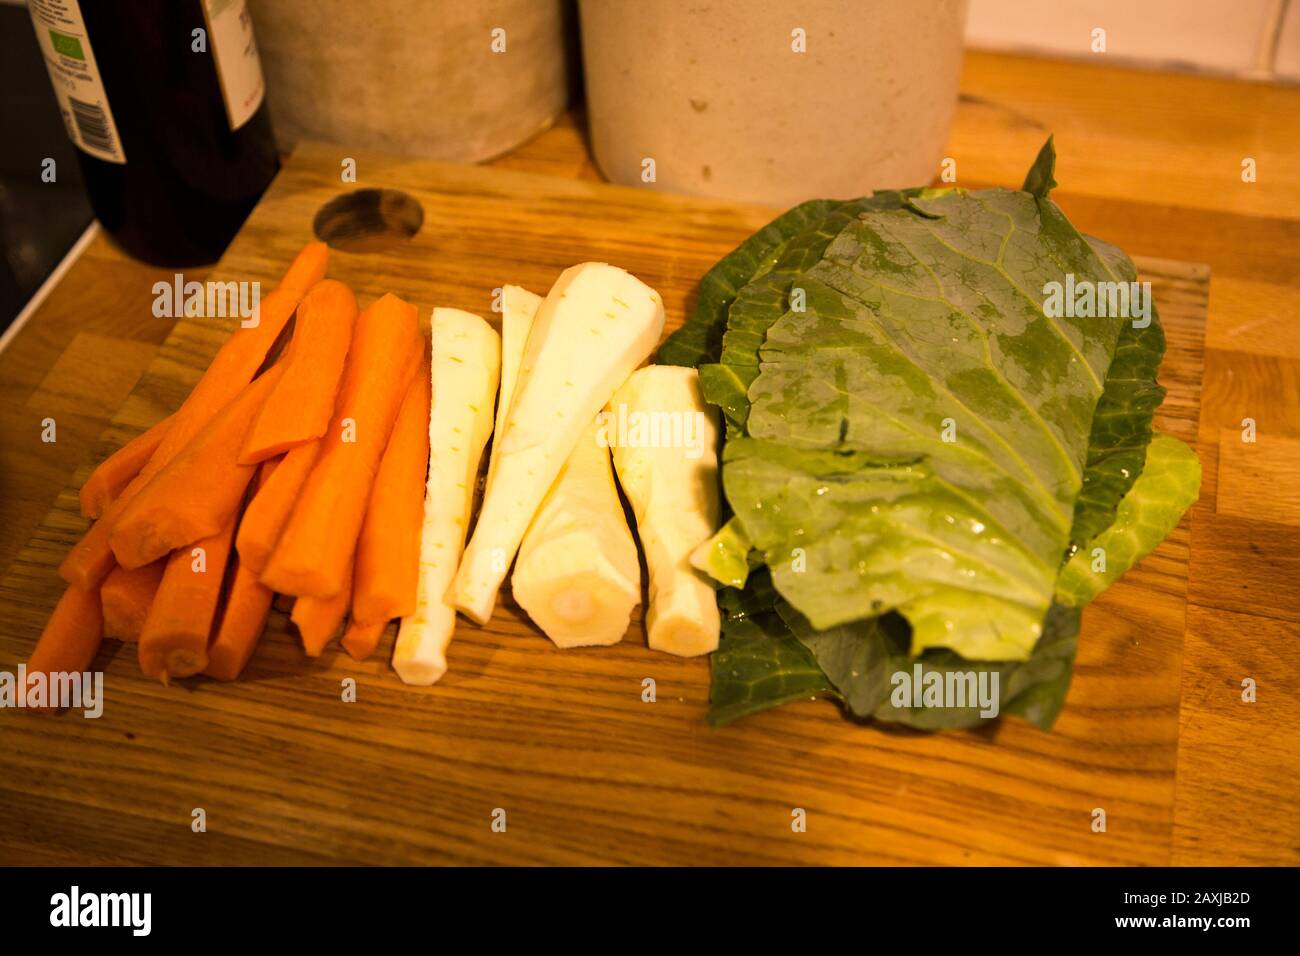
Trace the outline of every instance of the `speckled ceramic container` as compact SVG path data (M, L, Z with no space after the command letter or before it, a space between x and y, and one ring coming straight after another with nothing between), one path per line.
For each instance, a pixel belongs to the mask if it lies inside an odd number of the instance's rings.
M303 137L363 148L458 161L479 161L507 151L548 126L567 106L568 86L563 3L559 0L495 0L491 3L468 3L456 0L249 0L258 40L277 139L286 149Z
M966 0L756 0L704 3L681 0L582 0L580 10L591 141L597 165L612 182L784 206L809 198L859 196L873 189L924 184L936 177L957 100Z

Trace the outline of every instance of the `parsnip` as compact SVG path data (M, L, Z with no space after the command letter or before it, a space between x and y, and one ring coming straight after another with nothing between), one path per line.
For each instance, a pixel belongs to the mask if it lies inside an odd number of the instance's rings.
M608 446L598 440L594 418L560 472L522 541L510 584L516 601L559 648L613 644L623 639L632 611L640 599L640 568L636 549L614 481Z
M499 590L531 520L584 430L623 381L653 350L661 333L665 315L658 294L625 271L603 263L587 263L565 270L540 306L529 336L496 458L496 468L486 492L480 516L453 585L453 604L481 624L490 618Z
M446 597L464 547L481 455L492 430L494 401L498 385L501 359L500 336L480 317L460 310L435 308L432 317L432 398L430 422L430 467L427 481L421 545L417 611L401 623L392 663L401 680L409 684L433 684L446 672L446 651L455 627L455 610Z
M509 409L514 393L529 333L543 298L519 286L507 285L502 288L502 332L500 390L496 409L493 447L489 461L488 480L490 484L495 467Z
M611 399L606 427L620 484L632 506L649 576L646 623L649 647L685 657L708 653L718 647L720 621L715 592L708 578L691 565L691 553L717 531L719 516L716 410L704 402L696 369L673 366L648 366L633 373Z

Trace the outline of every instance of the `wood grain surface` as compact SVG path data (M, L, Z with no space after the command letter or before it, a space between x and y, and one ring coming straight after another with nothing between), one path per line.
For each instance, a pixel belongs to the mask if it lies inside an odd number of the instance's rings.
M1161 863L1171 856L1188 543L1185 526L1085 613L1075 684L1055 732L1046 734L1013 719L976 732L930 735L853 724L828 702L806 701L714 731L706 726L708 666L647 651L639 621L619 647L559 652L507 600L487 628L459 627L447 676L433 688L406 688L387 668L390 634L376 659L360 664L330 650L319 662L305 659L279 613L242 682L229 686L197 678L167 689L139 675L133 648L105 646L106 709L99 720L2 712L0 857L58 850L81 858L136 862L799 863ZM770 217L772 212L586 182L349 152L357 160L359 184L401 189L423 204L426 219L418 236L363 253L334 253L330 273L354 286L363 304L389 290L428 310L437 303L489 314L493 289L511 281L543 293L566 265L593 258L624 265L662 293L671 329L691 310L697 279L712 263ZM272 280L310 235L315 212L339 193L340 149L306 144L299 148L214 272L212 278ZM1185 440L1196 441L1208 275L1203 267L1146 259L1170 345L1161 377L1170 391L1158 425ZM84 527L70 486L0 585L11 625L0 639L0 668L24 659L61 589L53 566ZM179 404L229 330L219 319L182 319L124 403L107 445L114 445ZM190 830L195 808L206 811L206 833ZM807 812L807 833L790 827L797 808ZM1092 832L1094 809L1106 811L1106 832ZM643 701L642 680L656 680L656 701ZM357 702L341 699L348 678L356 680ZM498 808L506 812L506 832L490 827Z
M1207 493L1194 509L1190 542L1189 606L1182 669L1172 864L1300 863L1300 749L1289 743L1300 720L1300 587L1300 526L1277 520L1264 493L1253 516L1216 492L1222 436L1239 435L1244 416L1259 422L1259 445L1230 449L1245 455L1271 441L1300 442L1300 225L1300 88L1111 66L1106 56L1080 63L968 50L948 156L957 161L958 184L974 187L1014 183L1048 131L1056 133L1060 186L1053 195L1077 226L1137 254L1209 264L1212 269L1200 435ZM9 567L80 469L117 445L157 413L145 404L123 409L119 397L137 381L174 324L151 314L152 284L172 273L132 261L100 235L0 356L0 571ZM99 841L60 834L85 812L104 825L96 806L122 806L123 795L104 783L89 786L85 760L68 768L42 757L41 742L28 740L29 796L0 794L19 822L6 829L0 810L0 859L44 863L123 862L147 857L138 850L154 833L127 814ZM488 165L587 181L599 181L576 109L543 134ZM1263 488L1293 486L1300 478L1300 454L1269 457ZM40 442L41 423L52 400L60 405L58 443ZM146 858L178 861L220 858L175 844ZM19 761L0 722L0 780ZM1241 680L1252 675L1260 684L1256 703L1243 702ZM1244 183L1239 172L1246 156L1258 160L1258 181ZM55 795L52 784L70 769L80 774ZM103 390L83 387L95 374L107 377ZM259 844L256 859L287 858ZM106 747L99 758L111 766L118 754ZM185 277L203 281L206 270L189 269Z

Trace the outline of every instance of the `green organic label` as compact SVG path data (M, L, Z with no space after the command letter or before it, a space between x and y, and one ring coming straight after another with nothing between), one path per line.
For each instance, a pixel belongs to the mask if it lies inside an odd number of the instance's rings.
M50 30L53 48L58 54L85 61L85 56L78 38L66 35Z

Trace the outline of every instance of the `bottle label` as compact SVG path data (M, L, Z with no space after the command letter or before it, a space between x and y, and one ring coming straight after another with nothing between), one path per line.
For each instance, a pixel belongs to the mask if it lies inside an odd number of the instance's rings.
M250 15L243 0L203 0L202 4L208 28L209 40L231 130L237 130L249 120L261 105L266 91Z
M116 163L125 163L126 159L82 17L77 0L29 0L28 6L47 67L70 138L82 150L101 159Z

